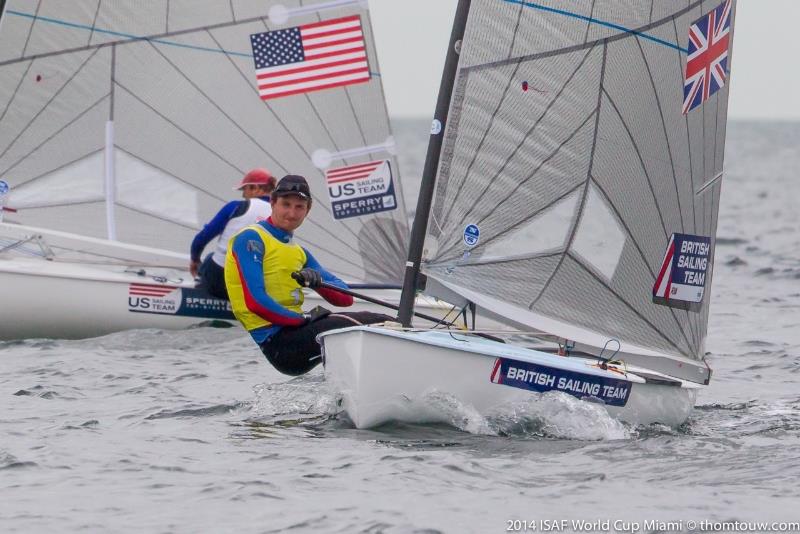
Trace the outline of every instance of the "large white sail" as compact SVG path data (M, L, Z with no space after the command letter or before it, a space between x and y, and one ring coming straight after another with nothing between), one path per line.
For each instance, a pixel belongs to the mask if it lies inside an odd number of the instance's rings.
M398 282L407 240L407 221L366 2L339 0L310 3L299 0L266 1L218 0L101 1L8 0L0 26L0 177L12 186L8 205L18 211L5 217L6 221L187 253L193 235L227 201L237 196L232 188L251 167L266 167L278 176L301 173L309 179L315 199L309 219L298 235L324 265L348 281ZM260 99L251 36L275 30L308 28L321 22L349 18L356 21L356 37L344 41L362 43L366 57L360 84L328 85L264 100ZM342 208L340 174L366 163L372 175L349 175L359 189ZM370 201L381 203L378 209L366 205Z
M637 352L674 362L667 370L681 377L676 368L689 361L696 382L709 377L699 361L703 357L726 131L728 83L735 1L521 0L480 0L472 2L445 133L425 245L423 271L435 289L436 281L508 320L598 348L611 339L620 340L624 352ZM689 265L691 298L677 299L677 281L671 293L656 299L656 281L670 275L671 258L665 251L676 244L690 251L679 259Z

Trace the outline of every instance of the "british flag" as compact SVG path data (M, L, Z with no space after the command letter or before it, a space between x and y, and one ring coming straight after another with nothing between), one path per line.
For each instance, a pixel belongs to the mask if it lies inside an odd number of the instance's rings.
M689 31L688 59L686 69L684 96L683 113L686 114L701 105L724 86L728 75L728 64L730 40L732 5L734 0L727 0L719 6L692 24Z

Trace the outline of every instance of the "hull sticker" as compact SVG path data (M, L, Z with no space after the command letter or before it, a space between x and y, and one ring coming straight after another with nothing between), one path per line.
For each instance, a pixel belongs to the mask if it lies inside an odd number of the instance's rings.
M611 406L625 406L629 399L632 383L626 380L592 375L551 367L505 358L496 358L490 377L491 383L537 392L560 391L584 400L599 401Z

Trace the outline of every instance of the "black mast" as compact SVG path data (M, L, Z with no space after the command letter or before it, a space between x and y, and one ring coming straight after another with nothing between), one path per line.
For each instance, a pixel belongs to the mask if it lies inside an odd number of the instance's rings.
M405 327L410 327L418 282L425 235L427 228L445 128L458 65L460 49L467 21L471 0L459 0L455 16L444 69L440 86L433 124L429 141L415 216L412 229L398 316L398 321Z
M2 22L3 15L5 6L6 0L0 0L0 22Z

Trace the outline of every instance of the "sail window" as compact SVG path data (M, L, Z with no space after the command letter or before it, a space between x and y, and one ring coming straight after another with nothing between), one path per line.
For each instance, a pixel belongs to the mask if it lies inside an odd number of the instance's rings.
M588 265L592 267L610 281L613 277L625 244L625 235L616 218L594 185L591 184L578 228L571 249L576 254Z
M560 249L565 245L580 195L579 192L575 192L543 211L520 227L499 239L491 242L483 251L482 259L499 259L540 253Z

